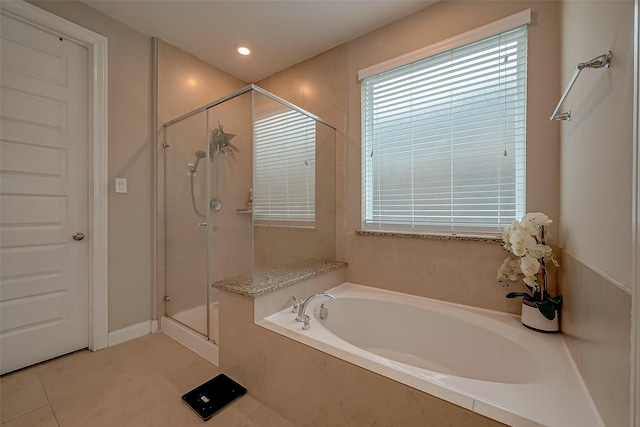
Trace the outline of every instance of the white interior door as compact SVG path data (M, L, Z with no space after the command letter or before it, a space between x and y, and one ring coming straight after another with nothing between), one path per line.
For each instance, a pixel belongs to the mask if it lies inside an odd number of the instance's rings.
M88 289L88 209L88 84L87 80L89 61L87 48L5 15L1 17L0 132L0 372L4 373L89 346Z

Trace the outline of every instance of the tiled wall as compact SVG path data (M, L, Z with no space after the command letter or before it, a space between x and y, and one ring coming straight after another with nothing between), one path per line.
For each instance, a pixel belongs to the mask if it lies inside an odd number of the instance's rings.
M561 326L575 361L607 427L629 427L631 307L632 247L633 141L633 32L634 1L582 2L562 1L560 5L562 57L560 62L563 85L567 84L577 64L612 50L611 68L587 70L581 73L563 108L571 110L571 121L557 124L561 127L561 228L560 233L563 255L559 286L565 298L561 320Z
M597 272L565 253L562 258L562 268L559 282L564 298L561 323L564 338L603 419L608 427L627 427L629 423L629 414L630 366L631 295Z
M336 131L329 126L320 122L315 122L315 221L312 227L288 227L268 225L264 222L254 225L253 234L254 264L258 267L272 268L290 264L307 259L335 259L335 174L335 147ZM283 105L257 92L254 95L254 113L259 116L265 113L283 112ZM253 195L259 196L257 189Z
M324 166L320 169L323 174L316 179L316 187L322 190L322 199L328 194L334 195L333 200L323 202L321 218L324 224L323 229L332 231L333 235L318 239L310 233L306 233L311 246L304 249L304 253L317 253L329 258L340 258L336 253L336 237L342 230L341 224L336 224L336 213L343 209L343 184L346 113L345 107L346 101L346 45L341 45L258 82L258 86L318 116L336 128L335 132L323 132L330 138L323 142L322 151L329 147L334 153L323 152ZM267 238L267 230L259 230L255 232ZM291 233L291 241L299 235ZM291 248L299 246L296 242Z
M296 65L257 83L262 87L317 114L338 128L336 148L336 257L349 263L347 279L352 282L519 314L520 302L504 299L506 292L496 281L497 269L506 255L498 243L428 240L391 237L358 236L354 233L361 228L360 221L360 86L356 76L358 70L505 17L531 7L535 18L529 30L529 107L534 113L529 115L528 139L530 143L527 153L531 178L528 182L528 210L540 210L557 219L558 137L557 129L548 125L546 114L537 113L540 105L550 105L557 101L554 85L559 85L557 68L547 59L559 53L556 41L558 29L557 2L483 2L443 1L415 14Z
M157 43L158 97L158 123L159 127L158 154L158 224L158 314L163 316L165 304L162 298L166 292L173 298L166 309L171 314L196 306L205 304L207 256L204 229L197 224L205 220L193 213L187 163L195 161L195 151L206 150L207 137L206 112L169 128L166 135L171 146L166 149L162 147L165 135L162 125L168 121L244 87L246 83L159 39ZM242 150L234 157L225 155L220 161L221 177L225 191L223 215L230 217L229 227L224 230L210 228L209 239L216 239L215 252L209 253L209 258L215 260L216 273L234 275L235 271L220 271L219 266L246 268L246 262L251 256L238 256L235 249L240 248L250 254L251 223L249 218L235 214L235 209L245 205L251 180L252 149L247 134L247 124L235 123L234 120L251 120L250 103L238 106L238 102L226 104L225 108L245 110L244 116L233 111L212 118L212 127L216 127L220 119L226 132L238 134L232 142ZM196 176L194 190L203 212L207 188L206 176L208 159L204 158L200 162Z

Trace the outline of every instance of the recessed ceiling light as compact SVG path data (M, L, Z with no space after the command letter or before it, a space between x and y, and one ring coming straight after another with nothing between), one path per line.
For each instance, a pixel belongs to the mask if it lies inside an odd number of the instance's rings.
M237 52L242 55L245 56L249 55L251 52L249 48L247 46L243 45L238 45L236 48Z

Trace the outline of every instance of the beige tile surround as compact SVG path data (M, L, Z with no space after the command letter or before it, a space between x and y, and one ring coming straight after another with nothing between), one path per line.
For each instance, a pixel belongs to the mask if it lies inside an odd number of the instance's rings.
M606 425L625 427L629 425L630 356L631 316L631 295L567 253L564 253L562 259L563 265L559 279L559 288L564 297L561 322L564 339Z
M254 299L223 291L220 297L221 339L220 367L249 388L257 399L297 425L308 427L380 426L409 427L419 426L424 427L436 426L477 427L502 426L502 424L359 367L277 334L254 324L254 317L266 315L260 307L264 302L259 298L267 298L272 312L289 305L291 295L295 294L305 296L329 288L332 284L325 280L311 284L303 282ZM330 279L337 285L344 276L337 275Z

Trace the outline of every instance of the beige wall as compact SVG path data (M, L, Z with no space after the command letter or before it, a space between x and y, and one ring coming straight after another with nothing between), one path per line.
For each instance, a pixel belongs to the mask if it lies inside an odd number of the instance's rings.
M73 1L33 1L32 4L102 35L108 38L108 175L109 181L108 204L109 277L108 284L108 330L112 332L151 319L152 267L152 159L151 151L152 145L152 70L151 39L79 2ZM114 194L114 180L117 176L127 178L128 194Z
M563 85L567 84L577 64L610 50L613 55L611 69L583 70L562 109L571 109L571 121L555 124L562 129L560 235L564 253L559 285L565 297L562 321L562 328L572 354L607 426L629 426L629 403L631 304L632 193L633 53L633 1L561 2L562 47L561 72Z
M612 67L607 70L584 70L564 104L563 110L571 109L571 121L558 125L562 130L562 170L561 201L562 220L561 236L564 249L577 259L630 289L631 277L631 221L632 167L633 149L632 145L633 95L633 0L597 2L562 2L562 82L566 85L577 64L609 50L613 52Z
M358 70L470 30L526 9L532 8L532 23L529 27L529 49L527 159L527 211L542 211L557 220L559 214L558 199L559 164L559 130L547 121L552 107L557 100L559 83L558 2L520 1L516 2L444 1L272 76L258 83L262 87L319 115L338 128L336 162L337 258L349 262L348 280L367 285L505 311L520 312L519 302L503 298L506 292L496 281L496 270L506 254L497 243L489 243L361 236L354 235L361 228L360 173L360 86L357 80Z

